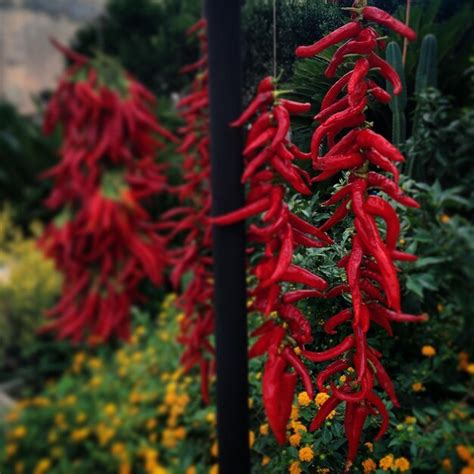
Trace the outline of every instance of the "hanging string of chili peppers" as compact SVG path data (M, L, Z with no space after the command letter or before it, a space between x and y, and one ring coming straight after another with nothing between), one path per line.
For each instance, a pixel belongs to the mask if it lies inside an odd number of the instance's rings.
M100 56L90 59L54 43L72 62L61 78L47 109L44 122L44 131L47 135L60 126L63 134L60 162L44 174L44 178L52 179L54 187L45 204L51 209L59 212L56 218L46 229L40 240L40 245L48 256L52 258L64 276L62 298L47 314L53 320L45 326L45 330L54 330L59 338L68 338L72 340L104 341L113 336L126 340L130 332L130 308L133 303L140 300L139 286L146 278L156 285L161 284L166 260L165 241L157 232L151 216L144 208L145 200L168 189L161 165L155 162L155 154L164 144L158 137L175 142L175 137L158 123L152 111L156 101L152 94L110 59Z
M299 246L310 248L319 248L333 243L329 236L289 210L286 200L287 187L304 195L310 195L310 178L307 172L297 164L297 159L308 160L310 155L302 152L289 139L290 125L290 116L309 112L310 103L300 103L281 98L285 91L278 91L273 77L267 77L259 84L257 95L233 126L238 127L255 118L249 129L244 152L245 168L242 178L242 183L248 183L248 192L245 206L239 210L211 219L214 224L227 225L252 217L259 218L263 224L252 223L249 227L249 241L256 245L253 249L263 248L263 252L252 270L256 283L249 293L253 301L250 309L265 314L265 322L251 335L259 338L249 350L249 358L267 355L262 381L263 401L269 423L278 442L282 444L286 443L286 432L298 376L300 377L309 395L313 398L314 392L309 371L300 357L301 349L304 345L312 342L311 325L302 312L292 304L291 295L297 293L319 294L328 287L326 281L306 269L292 263L294 251ZM284 294L284 283L301 284L312 289Z
M368 344L367 334L373 322L392 334L391 322L423 322L427 317L401 313L399 283L395 261L414 261L416 257L396 249L400 231L400 223L394 207L386 200L385 195L402 205L417 208L418 203L406 195L398 185L399 173L396 164L405 160L399 150L386 139L371 129L365 113L371 99L386 104L392 97L371 78L377 73L391 83L395 96L401 92L401 82L396 72L377 53L382 39L373 24L382 25L410 40L417 38L414 31L378 8L366 6L366 2L357 2L352 9L352 20L312 45L297 47L296 54L300 57L311 57L336 44L345 41L334 53L325 73L328 78L333 78L341 65L346 64L351 69L336 81L323 99L321 109L315 118L319 123L311 140L311 156L314 169L320 172L312 181L323 181L342 171L347 172L347 182L322 205L329 206L338 205L333 214L320 228L326 232L347 216L353 216L354 226L351 250L337 265L345 269L346 281L336 293L348 293L352 300L352 307L343 310L326 321L324 328L327 333L336 334L337 328L345 323L351 323L352 332L334 347L323 352L302 351L302 356L316 363L331 361L317 376L317 385L320 391L329 391L331 396L317 413L310 427L313 432L322 425L328 414L340 404L345 403L345 431L348 442L348 451L345 469L349 471L355 459L365 421L369 415L378 415L382 420L376 440L383 436L389 425L388 410L376 390L376 385L387 394L395 407L399 406L392 381L380 361L382 354ZM344 382L338 387L330 378L347 370ZM385 232L381 231L376 217L384 222ZM392 177L386 177L382 172L390 173Z
M186 347L180 359L186 372L195 366L199 366L201 375L201 391L204 402L209 403L209 380L214 371L214 348L210 341L214 331L213 288L213 269L211 227L209 221L211 209L209 135L209 112L207 42L206 22L203 18L188 29L187 36L196 35L200 43L201 58L193 64L183 67L181 73L195 73L190 92L177 103L185 124L180 130L181 143L177 150L184 156L183 167L184 171L183 180L184 184L175 189L183 205L164 214L160 228L169 230L168 240L184 234L182 246L170 252L173 268L171 279L175 289L180 287L183 276L190 273L190 278L182 290L178 303L183 309L183 318L180 323L180 331L179 342Z

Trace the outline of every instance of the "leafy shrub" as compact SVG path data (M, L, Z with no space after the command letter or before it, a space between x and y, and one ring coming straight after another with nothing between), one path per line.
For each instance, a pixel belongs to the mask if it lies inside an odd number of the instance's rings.
M114 354L107 348L82 350L76 354L68 372L39 396L20 402L17 409L8 415L3 465L6 469L36 473L177 473L214 473L217 454L214 406L205 407L200 403L198 374L182 374L178 361L180 350L175 340L180 315L170 295L163 304L156 327L145 314L137 314L137 325L130 345L121 346ZM464 204L455 191L443 190L437 185L420 187L406 180L402 186L413 190L423 205L422 211L412 211L402 223L403 233L402 245L409 251L415 250L420 256L418 263L407 268L405 305L409 310L429 312L431 319L425 325L400 327L391 341L375 332L370 343L387 351L387 370L395 376L395 385L403 407L391 411L391 428L386 436L375 445L367 443L362 447L354 472L459 472L474 462L472 447L473 425L468 421L474 412L469 403L474 395L474 365L471 361L468 313L472 303L472 288L474 226L454 213ZM342 434L343 413L338 409L315 436L304 429L326 397L320 393L313 402L302 390L295 401L288 434L289 444L283 448L277 445L266 426L260 392L262 360L252 360L250 364L250 389L252 462L254 473L330 473L343 462L346 449ZM343 249L312 249L297 258L315 262L328 279L335 278L334 262ZM320 301L310 307L319 344L323 350L331 341L321 328L325 316L336 311L334 302ZM312 213L311 203L295 200L291 206ZM251 314L250 327L258 323L259 315ZM370 432L378 428L372 419L366 429Z
M11 208L5 207L0 215L0 368L1 373L18 367L21 359L30 355L32 347L36 344L36 331L44 321L44 310L50 307L59 294L61 281L59 274L55 270L52 262L45 259L37 246L35 238L41 231L41 225L37 223L31 224L30 232L34 237L25 237L22 231L12 224Z

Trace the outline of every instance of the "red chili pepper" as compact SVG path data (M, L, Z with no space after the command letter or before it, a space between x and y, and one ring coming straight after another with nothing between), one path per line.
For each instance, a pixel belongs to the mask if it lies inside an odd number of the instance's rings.
M380 87L373 81L369 79L368 81L369 91L368 91L375 99L376 100L384 104L389 104L392 98L390 94L386 91Z
M296 215L290 212L288 217L290 222L294 228L300 231L311 235L329 244L334 244L333 240L323 231L312 225L308 223Z
M337 98L346 86L348 83L352 74L352 71L349 71L338 79L330 88L324 97L321 104L321 111L326 109L335 102L336 102Z
M397 215L395 211L389 203L381 198L376 196L369 196L365 203L364 207L368 213L377 216L382 217L386 223L386 244L389 249L394 249L398 241L400 233L400 223Z
M357 141L358 145L362 148L373 148L385 157L393 161L400 162L404 162L405 160L403 156L397 148L393 145L386 139L380 135L368 129L366 129L359 132L357 136Z
M241 127L254 115L255 115L261 106L271 103L273 100L273 94L272 90L267 92L259 93L256 98L252 101L239 118L230 124L231 127Z
M318 276L301 267L291 264L282 276L282 280L285 281L295 283L301 283L311 287L319 290L323 290L327 288L327 283L325 280Z
M354 336L349 334L342 342L335 346L325 351L319 352L314 352L306 350L302 350L301 353L305 358L314 362L323 362L337 357L352 348L354 344Z
M258 94L267 92L272 91L275 89L275 83L276 83L275 79L271 76L267 76L260 82L257 90Z
M399 76L395 70L388 63L375 53L371 53L368 57L369 62L371 67L379 69L382 76L393 85L393 95L399 95L402 90L402 84Z
M230 225L253 216L262 212L269 208L270 202L269 198L261 198L261 199L250 204L242 208L220 216L210 218L210 223L217 225Z
M335 315L331 316L325 323L323 327L325 332L328 334L336 334L335 328L341 324L348 321L352 318L352 312L350 309L346 308Z
M301 114L309 112L311 108L311 104L309 103L303 103L285 99L279 99L279 103L291 114L293 113L297 114Z
M280 144L286 137L290 128L290 118L289 113L286 108L281 105L279 106L277 105L273 110L275 119L277 123L277 131L274 137L272 142L271 147L274 150L278 144Z
M393 17L386 12L376 7L365 6L362 10L362 16L368 21L372 21L388 28L406 38L411 41L415 41L417 36L415 32L405 24L398 20Z
M324 385L327 379L333 375L349 368L349 365L347 361L343 359L337 360L333 362L320 372L319 372L316 380L316 384L320 392L328 392Z
M347 39L352 38L358 35L362 29L360 22L351 22L344 25L326 36L312 45L308 46L299 46L296 50L295 54L299 57L313 57L329 47Z
M300 377L303 383L305 390L310 398L313 399L314 397L314 391L313 386L310 375L306 367L296 354L294 350L287 346L283 351L283 355L289 364L294 368L296 372Z
M396 183L382 175L374 172L369 172L368 177L368 183L370 186L379 188L386 193L392 198L398 202L408 207L419 208L419 204L413 199L405 195Z
M341 400L333 396L326 400L319 409L310 426L310 432L314 431L320 427L332 411L336 409L341 402Z

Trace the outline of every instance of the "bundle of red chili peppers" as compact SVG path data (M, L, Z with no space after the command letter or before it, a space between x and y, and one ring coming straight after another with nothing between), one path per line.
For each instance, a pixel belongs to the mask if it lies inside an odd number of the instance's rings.
M310 428L315 431L339 404L345 403L345 431L349 446L345 470L349 471L356 457L363 427L368 415L379 415L382 420L376 439L380 439L390 424L386 406L375 390L376 385L386 393L394 405L398 406L393 384L380 361L382 355L368 344L366 336L372 321L392 334L391 322L421 322L427 319L426 315L417 316L401 313L400 292L395 261L414 261L416 257L396 249L401 226L395 210L379 191L400 204L418 208L417 202L405 195L398 184L399 174L396 163L405 160L399 150L371 128L365 114L370 98L386 104L392 97L370 77L376 72L393 85L394 94L401 93L401 81L392 67L377 54L378 47L384 47L383 40L371 24L375 23L386 27L413 41L416 37L414 31L378 8L356 4L352 10L352 21L310 46L301 46L295 51L298 57L311 57L334 45L345 41L334 54L326 70L326 77L334 77L339 67L348 61L350 68L328 91L315 118L320 123L312 136L310 157L314 168L320 172L311 182L323 181L342 171L347 172L347 183L325 202L325 206L338 205L333 215L318 229L292 214L283 201L284 188L273 183L277 174L302 195L310 194L308 175L294 164L293 158L309 158L288 141L289 113L309 111L310 104L295 105L278 99L269 77L260 83L259 94L235 125L240 126L254 114L260 114L249 131L244 155L247 165L242 179L250 183L248 203L243 209L214 219L214 223L224 225L262 213L266 227L249 226L251 240L265 245L264 256L254 268L258 283L252 293L255 298L253 307L267 315L276 310L279 319L270 319L252 335L260 337L250 351L250 357L268 352L263 379L263 398L269 422L279 442L284 443L297 374L301 376L308 395L313 396L312 380L300 357L316 363L331 361L317 376L316 385L320 391L330 392L331 396L318 411ZM351 250L337 265L345 269L347 281L328 290L321 279L290 263L294 245L317 246L331 242L325 232L350 215L355 216ZM312 342L311 328L304 316L292 303L311 297L335 297L346 293L351 295L352 306L329 318L323 326L327 334L336 334L336 328L345 323L351 323L352 333L335 346L322 352L312 352L303 346ZM282 295L281 282L302 283L313 288L293 291ZM344 382L339 386L329 378L345 372ZM385 222L385 231L379 231L377 217ZM292 365L297 373L286 372L287 365ZM391 179L370 167L392 174Z
M179 288L183 276L190 273L190 279L184 286L178 302L183 309L183 318L180 324L179 342L185 346L181 359L185 372L197 365L200 367L202 396L205 403L209 402L209 379L214 370L214 348L210 341L214 328L213 293L213 271L211 226L209 222L211 207L210 179L208 74L206 21L202 19L188 29L187 36L198 35L202 56L198 61L181 69L181 73L196 73L189 93L177 103L186 124L179 130L182 141L177 150L183 155L184 184L175 189L183 205L165 213L160 228L169 229L168 239L173 239L177 236L184 235L182 246L169 252L174 266L171 277L174 287Z
M256 283L250 294L253 300L251 310L262 312L268 319L251 335L259 338L250 349L249 358L268 354L262 379L263 399L269 423L278 441L282 444L286 442L286 427L289 418L298 376L300 377L308 393L312 397L314 393L309 371L299 356L299 347L312 342L311 325L301 311L291 303L299 293L319 294L328 284L320 277L307 270L292 263L294 251L299 246L310 248L320 248L333 242L327 235L290 211L285 199L287 193L285 185L304 195L310 195L310 178L307 172L296 164L296 159L310 159L310 155L302 152L289 140L290 114L307 113L312 105L308 103L300 103L280 98L284 91L276 90L273 78L267 77L260 83L256 97L233 126L241 126L258 114L249 130L244 152L245 166L242 182L248 182L249 190L245 207L224 216L213 218L213 222L220 225L231 224L250 217L260 217L262 226L252 223L249 228L249 241L264 247L262 255L252 270ZM285 293L282 286L285 282L302 284L312 289ZM297 373L287 370L292 367Z
M69 338L73 340L103 341L113 336L127 340L130 330L130 307L141 298L137 287L147 278L157 285L161 283L166 259L165 239L157 234L152 218L143 206L146 199L164 191L167 185L162 167L153 161L157 150L164 145L156 136L172 141L176 140L172 134L159 125L152 111L155 100L152 94L109 59L102 57L90 59L56 44L72 63L60 80L59 85L48 106L44 123L44 133L51 133L60 124L63 134L60 163L48 171L44 176L53 179L54 187L46 205L61 212L46 229L39 243L64 276L62 297L56 306L50 310L49 317L55 319L44 328L54 330L60 338Z

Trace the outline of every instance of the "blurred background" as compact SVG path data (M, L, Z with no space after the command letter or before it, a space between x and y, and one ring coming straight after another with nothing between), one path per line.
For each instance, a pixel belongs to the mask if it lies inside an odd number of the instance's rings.
M65 57L50 44L51 37L88 56L109 55L158 97L157 118L173 132L183 125L175 107L176 99L190 88L191 79L177 71L198 58L198 44L185 36L185 30L200 17L202 6L198 0L0 0L0 431L0 473L79 473L216 473L215 406L203 406L199 399L199 380L194 373L183 375L178 363L180 350L176 337L180 311L173 303L176 298L168 282L159 288L146 285L147 303L138 302L133 309L133 335L129 345L115 341L96 347L60 341L37 331L44 323L44 313L61 295L61 275L39 249L36 241L55 216L44 204L53 182L39 176L58 162L62 138L61 129L46 137L41 130L45 109L66 66ZM427 312L431 321L419 328L399 328L395 338L385 343L389 371L393 372L403 408L392 413L390 434L375 446L366 443L354 472L451 472L474 473L474 426L472 422L474 387L473 317L474 227L474 6L470 0L411 0L408 23L418 32L418 40L404 52L403 42L390 36L387 57L407 84L403 98L372 112L380 131L400 147L408 159L403 171L403 186L423 205L421 210L404 213L402 246L420 257L416 264L403 266L404 302L408 312ZM273 1L246 0L242 15L244 102L249 102L261 77L271 74L275 63L285 89L291 89L298 100L312 102L316 110L329 83L323 74L327 59L294 60L295 46L311 43L344 22L343 8L352 2L315 0L276 0L276 59L273 55ZM306 433L282 450L269 435L260 398L261 361L253 360L250 366L252 459L255 473L334 472L344 457L342 421L337 418L319 436ZM182 159L172 145L159 152L158 161L167 165L168 180L180 184ZM317 206L328 188L321 186L310 201L295 196L291 205L310 216L315 210L321 223L328 215ZM337 252L300 255L324 270L326 279L336 278L329 269L338 259ZM312 126L310 115L295 120L295 142L305 148ZM405 21L407 1L376 0L372 3ZM312 445L316 454L313 464L294 466L300 444ZM151 206L155 217L177 203L165 195ZM300 420L311 419L311 408L302 401L298 407ZM324 314L331 312L327 302L306 310Z

